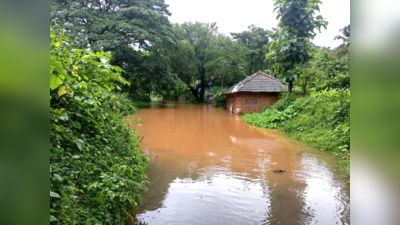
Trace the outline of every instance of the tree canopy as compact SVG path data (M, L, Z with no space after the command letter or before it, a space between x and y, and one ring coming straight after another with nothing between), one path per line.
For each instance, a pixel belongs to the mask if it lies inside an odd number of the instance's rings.
M154 45L164 45L173 42L172 27L167 17L171 15L168 9L168 5L164 3L164 0L92 0L53 0L50 5L50 18L54 28L60 27L66 30L66 34L77 48L85 49L89 48L95 51L107 51L112 50L119 46L134 45L144 48Z
M315 29L320 31L323 26L325 29L328 24L321 15L316 16L314 12L319 11L319 5L323 3L319 0L275 0L275 9L278 13L277 19L280 19L278 26L279 30L277 31L278 37L270 46L271 52L268 57L275 62L274 67L275 70L282 83L289 82L289 92L292 92L293 83L298 77L300 72L299 65L306 63L313 57L313 46L310 41L316 36Z
M342 40L342 44L335 48L334 51L335 56L339 59L346 55L349 55L350 53L350 24L340 29L340 32L343 34L335 36L334 40Z
M246 72L249 75L256 71L266 69L266 63L265 54L267 53L269 40L269 36L271 33L271 31L265 30L254 25L247 26L249 30L239 33L231 33L231 34L235 40L240 40L245 48L246 50L247 63L246 64Z
M177 74L179 78L186 84L192 95L197 102L203 102L206 89L214 87L218 82L222 87L226 84L230 84L235 83L244 78L241 65L243 61L244 49L242 44L218 32L218 28L216 23L204 23L196 22L194 23L188 22L180 25L176 24L174 28L179 35L179 39L168 55L170 59L173 72Z

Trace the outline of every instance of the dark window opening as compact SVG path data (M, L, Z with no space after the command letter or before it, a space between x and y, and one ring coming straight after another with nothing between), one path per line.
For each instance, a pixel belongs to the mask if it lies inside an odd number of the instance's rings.
M248 105L258 105L258 99L245 99L245 104Z

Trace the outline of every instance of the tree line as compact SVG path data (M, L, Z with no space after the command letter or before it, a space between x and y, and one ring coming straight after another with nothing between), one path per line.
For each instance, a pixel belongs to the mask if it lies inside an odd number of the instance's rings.
M214 87L222 88L230 86L259 70L268 71L269 74L281 79L282 83L288 83L290 93L295 82L305 84L298 78L318 74L303 69L310 67L308 63L318 53L318 48L309 41L316 36L315 30L320 30L329 24L320 16L315 14L319 9L320 0L275 1L279 22L278 27L268 31L250 24L247 31L239 33L233 33L229 36L219 33L217 23L188 22L181 24L171 24L168 19L171 14L168 9L168 5L162 0L143 1L139 0L115 1L73 0L56 0L51 3L50 19L53 28L64 30L66 36L74 42L74 48L111 52L112 56L110 63L123 69L123 77L131 83L131 87L125 87L121 91L129 93L130 98L139 102L149 101L151 93L162 96L166 99L176 99L178 95L190 95L196 102L203 102L206 89ZM341 30L345 36L338 36L334 39L344 40L344 44L334 51L336 55L342 57L348 55L350 48L350 25Z

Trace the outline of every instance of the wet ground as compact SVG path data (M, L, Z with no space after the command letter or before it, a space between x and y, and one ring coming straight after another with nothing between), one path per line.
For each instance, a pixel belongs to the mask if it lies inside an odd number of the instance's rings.
M173 102L153 101L150 109L143 109L137 114L131 116L132 121L130 127L139 131L144 138L141 147L149 159L148 175L151 183L139 209L132 209L132 215L136 221L128 224L175 225L192 224L196 225L217 224L229 225L262 224L324 224L350 224L350 189L349 178L330 154L312 148L291 139L279 131L258 128L247 125L236 115L231 116L227 110L215 108L211 105L192 105ZM273 173L278 169L285 169L283 173ZM143 123L132 122L141 118Z

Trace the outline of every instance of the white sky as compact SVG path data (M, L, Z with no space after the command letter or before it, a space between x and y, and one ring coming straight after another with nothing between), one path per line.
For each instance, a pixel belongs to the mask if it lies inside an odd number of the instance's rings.
M228 36L232 32L241 32L247 30L247 27L252 24L265 29L270 29L277 26L276 13L273 13L273 0L165 0L166 4L169 4L169 10L173 15L169 18L172 23L182 23L186 21L213 22L217 22L220 31ZM322 0L323 4L320 6L321 10L320 14L328 20L329 24L327 30L322 30L320 35L319 32L313 41L316 45L321 46L329 47L333 48L341 44L341 41L332 39L339 34L339 30L350 23L350 0Z

